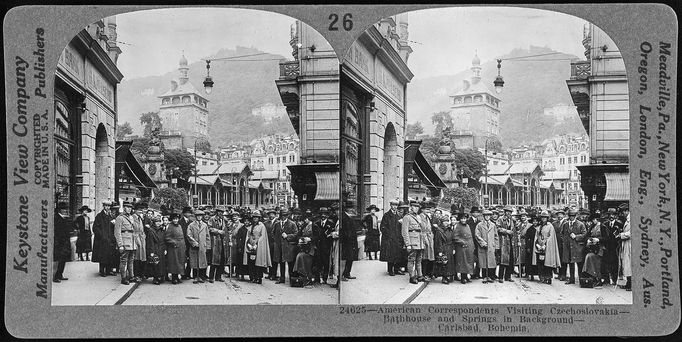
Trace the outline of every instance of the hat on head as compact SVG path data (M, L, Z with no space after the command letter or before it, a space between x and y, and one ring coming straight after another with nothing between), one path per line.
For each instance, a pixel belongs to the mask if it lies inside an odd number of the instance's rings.
M318 210L320 214L328 214L329 212L328 208L324 207L320 207L322 208L318 208L320 209Z
M544 210L540 213L540 215L538 216L543 217L548 217L548 219L550 215L549 215L548 211Z
M504 211L508 211L512 212L514 211L512 207L508 205L504 207Z
M623 203L618 206L618 210L619 209L622 211L629 211L629 203L625 202L627 203Z
M480 212L480 211L479 207L475 206L472 206L470 212L473 213Z
M610 214L617 214L617 210L614 208L608 208L607 213Z
M272 213L277 214L277 212L275 208L270 208L266 210L267 215L268 214Z
M116 202L112 202L111 206L109 207L112 209L119 209L120 207L118 203Z
M108 200L104 200L103 202L102 200L102 205L105 206L110 206L114 203L112 201Z
M366 208L367 211L371 211L373 209L377 211L379 211L379 209L376 205L372 204L370 206Z
M88 213L93 211L86 205L83 205L78 211L80 212L87 211Z
M123 203L123 207L133 208L133 204L131 202L125 201Z
M578 210L577 210L573 208L572 208L568 211L567 215L570 216L576 216L578 214Z
M224 212L225 210L224 206L218 206L215 208L215 212Z
M241 215L242 214L238 211L233 211L235 212L232 212L231 216L235 217L234 216L240 217Z
M470 215L464 212L460 212L456 214L456 219L459 220L464 217L468 217Z
M56 209L59 210L68 210L69 208L69 204L66 202L58 202L57 205Z
M287 210L285 209L281 209L283 210L280 210L279 214L282 215L288 215L291 213Z
M252 212L251 216L254 217L262 217L262 216L259 210L256 210Z
M492 215L493 213L493 212L487 209L483 210L482 214L485 215Z
M205 215L205 212L201 210L197 210L194 214L195 216L204 215Z
M135 209L146 209L148 208L148 204L145 202L138 202L135 207Z
M170 214L169 217L170 220L174 220L176 218L180 219L180 214L179 214L175 212L174 212Z
M389 201L389 204L394 205L399 205L399 200L395 199L393 199Z
M519 216L524 215L528 215L526 211L524 210L526 209L521 208L518 212L518 214Z
M421 203L416 200L410 200L409 205L410 206L416 206L421 207Z
M182 214L187 213L192 213L193 211L192 207L186 206L182 209Z

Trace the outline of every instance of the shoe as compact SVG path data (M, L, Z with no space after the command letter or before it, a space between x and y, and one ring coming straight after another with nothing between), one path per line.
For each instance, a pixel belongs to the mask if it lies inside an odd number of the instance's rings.
M529 279L529 281L534 281L535 279L533 275L531 275Z
M494 281L491 278L487 277L486 276L483 280L483 283L491 283Z
M349 275L344 276L348 279L356 279L357 277Z
M573 280L569 280L565 282L566 285L573 284L575 284L575 281Z
M399 270L397 270L393 272L396 274L399 275L405 275L406 273Z
M559 281L565 281L568 279L564 276L561 276L557 278Z
M158 279L154 279L153 284L156 285L160 285L160 283Z
M54 277L53 282L58 283L62 282L61 281L59 278L55 278Z
M255 282L255 283L260 284L262 284L262 279L258 278L260 279L256 279Z
M196 278L194 281L193 279L193 284L198 284L199 282L198 278L197 280Z
M344 276L342 276L341 280L343 281L347 281L346 282L350 280L346 277Z
M215 279L215 281L219 282L223 282L225 281L221 278L217 278L219 279Z
M514 280L510 278L509 279L505 279L505 281L510 282L514 282Z
M100 272L99 275L101 277L105 277L108 275L105 273Z
M414 284L418 284L419 281L418 281L416 277L410 277L409 282L409 283Z
M177 279L174 279L170 282L174 285L178 284L181 282Z
M338 284L330 284L330 287L333 288L338 288Z
M496 280L500 283L503 283L504 281L504 280L499 278Z
M449 282L447 278L448 277L443 277L442 281L441 281L442 283L447 285L448 283L449 285Z
M187 276L183 275L180 279L182 280L186 280L191 279Z
M388 275L389 273L389 276L395 276L395 272L393 271L389 271Z
M461 284L466 284L468 281L466 279L462 278L460 281Z
M418 282L425 282L426 280L427 279L423 276L418 276L417 279Z
M208 282L210 283L214 283L214 280L213 279L209 279Z
M281 284L285 283L285 279L284 278L280 278L276 283L277 284Z
M546 284L551 285L552 283L552 279L548 279L546 283Z
M128 279L123 279L122 281L121 279L121 284L125 285L129 285L130 283Z
M59 278L61 281L65 281L70 279L62 276Z
M467 282L465 283L469 283L472 281L469 279L463 279Z

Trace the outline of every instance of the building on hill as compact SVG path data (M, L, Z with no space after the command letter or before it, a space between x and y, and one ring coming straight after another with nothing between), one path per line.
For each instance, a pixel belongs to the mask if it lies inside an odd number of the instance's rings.
M279 105L270 103L267 103L256 107L251 110L251 114L256 117L260 118L268 122L269 122L276 118L283 117L287 115L286 109L283 105Z
M453 95L450 95L450 114L454 122L453 133L453 140L458 147L463 147L484 148L486 138L491 136L499 139L500 129L500 107L501 101L495 91L491 90L488 84L493 82L482 81L480 60L476 54L472 61L472 65L471 69L472 73L471 77L463 81L463 87Z
M565 121L573 118L577 115L577 111L576 106L560 103L550 107L543 109L543 114L556 121L559 122Z
M220 162L220 154L215 152L195 151L193 147L191 148L186 148L186 151L190 153L194 157L196 161L198 166L217 166Z
M68 203L70 215L75 215L77 208L87 204L96 213L102 209L102 201L115 199L118 174L115 173L116 153L116 126L118 119L117 86L124 76L117 66L117 58L123 52L117 45L116 18L112 16L97 21L85 27L74 36L61 53L57 62L54 84L54 120L52 124L54 136L54 157L54 178L46 179L46 185L50 187L54 184L54 201Z
M571 61L571 77L566 82L572 99L577 108L578 115L589 136L589 165L579 165L581 187L586 196L590 212L598 209L602 211L630 200L629 151L629 96L625 65L619 49L611 38L602 30L590 23L583 33L586 60Z
M208 140L208 101L189 81L189 68L187 60L183 55L180 60L178 69L180 74L179 78L171 81L170 89L166 92L158 97L160 101L159 114L163 130L159 136L167 149L186 149L194 146L195 139L204 139Z
M587 205L584 193L580 186L581 175L578 167L589 164L590 144L589 138L585 135L579 136L563 135L547 141L542 157L542 168L545 173L542 180L550 180L554 182L557 187L565 190L565 204L570 206L583 207Z

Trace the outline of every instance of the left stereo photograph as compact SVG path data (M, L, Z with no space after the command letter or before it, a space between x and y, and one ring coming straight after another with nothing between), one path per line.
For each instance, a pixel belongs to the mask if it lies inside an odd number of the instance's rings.
M313 28L294 18L266 11L222 8L180 8L138 11L103 18L76 32L58 59L54 84L54 109L52 143L55 152L42 162L55 165L48 181L54 192L54 248L52 269L48 280L52 305L306 305L338 303L339 210L340 204L339 147L339 62L330 44Z

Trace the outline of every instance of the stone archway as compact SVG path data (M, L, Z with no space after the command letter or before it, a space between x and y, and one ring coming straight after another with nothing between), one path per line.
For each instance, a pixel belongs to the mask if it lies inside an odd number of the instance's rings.
M401 187L399 183L400 177L399 153L396 130L392 122L389 122L384 133L383 166L383 205L382 209L389 208L391 200L402 197L400 191Z
M95 184L95 201L93 210L96 214L101 210L102 202L109 199L110 190L110 182L109 173L111 165L109 165L109 151L108 138L105 126L100 123L97 129L95 141L95 168L94 172Z

